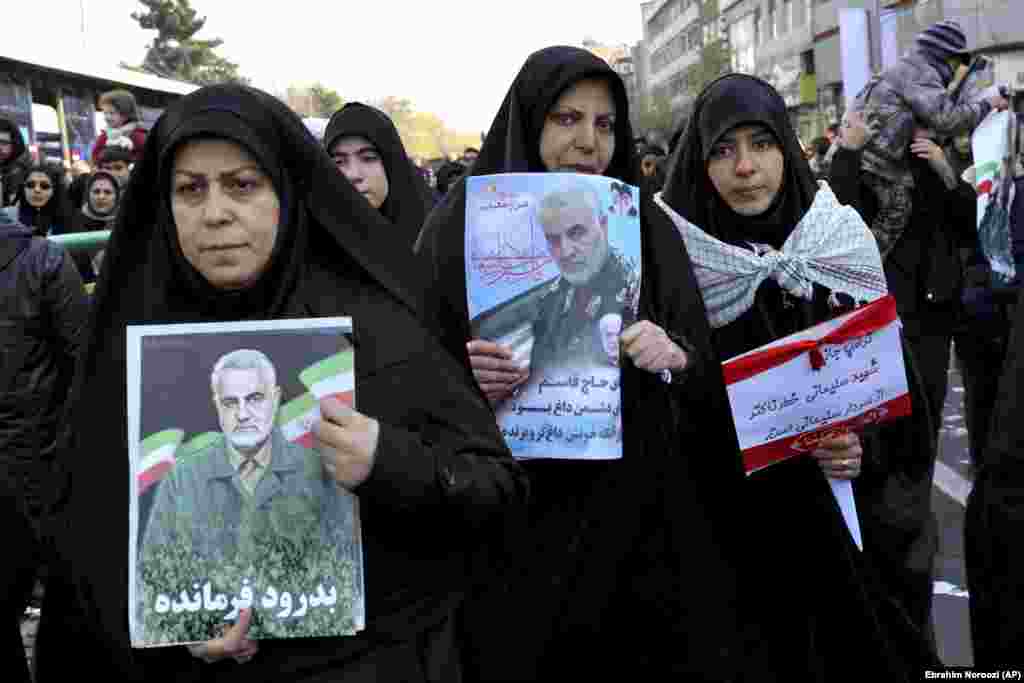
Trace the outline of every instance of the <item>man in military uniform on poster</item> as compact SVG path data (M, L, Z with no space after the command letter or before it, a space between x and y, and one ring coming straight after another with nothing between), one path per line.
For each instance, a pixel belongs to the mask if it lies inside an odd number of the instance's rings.
M533 324L534 344L531 356L531 372L541 371L551 365L608 365L608 360L598 322L608 314L622 315L621 329L629 327L639 287L639 273L608 242L608 216L602 209L596 194L587 187L551 192L540 201L537 213L552 258L558 266L560 274L549 286L538 304L538 314Z

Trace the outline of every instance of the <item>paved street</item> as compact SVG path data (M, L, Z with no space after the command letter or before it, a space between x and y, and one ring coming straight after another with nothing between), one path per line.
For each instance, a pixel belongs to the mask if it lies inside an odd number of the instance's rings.
M940 449L933 492L933 505L940 529L940 545L936 568L933 613L940 656L948 666L970 666L973 662L970 640L968 598L963 557L963 534L964 506L970 489L968 444L966 425L964 419L962 382L955 368L951 368L949 386L940 435Z

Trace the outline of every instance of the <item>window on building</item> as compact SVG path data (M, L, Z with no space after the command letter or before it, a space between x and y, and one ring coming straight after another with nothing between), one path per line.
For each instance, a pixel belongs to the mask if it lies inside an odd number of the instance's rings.
M792 0L792 26L795 28L805 25L810 9L810 5L813 0Z

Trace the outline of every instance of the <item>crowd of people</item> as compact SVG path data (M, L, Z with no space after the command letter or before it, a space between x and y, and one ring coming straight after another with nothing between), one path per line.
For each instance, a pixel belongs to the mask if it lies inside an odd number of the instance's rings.
M319 143L286 105L250 86L206 86L172 104L148 133L139 125L131 95L118 90L100 99L109 126L93 151L96 170L32 164L16 126L0 117L0 311L0 504L12 529L2 587L10 617L0 656L4 680L29 680L16 622L40 581L44 587L33 675L41 683L66 677L67 665L117 681L533 681L618 676L641 680L759 681L920 680L923 670L940 668L930 607L937 540L930 493L953 343L965 378L974 480L966 532L975 659L979 667L1011 667L1024 659L1020 566L1024 472L1017 406L1024 315L1009 292L993 293L977 238L975 189L960 177L970 153L958 144L990 111L1009 107L1002 95L964 105L946 88L968 52L961 28L945 21L924 31L897 69L868 86L886 92L888 78L920 80L912 107L853 110L809 150L799 141L780 93L757 77L728 73L707 85L668 148L631 130L625 86L617 73L589 51L556 45L531 54L510 86L482 145L440 168L433 182L413 164L388 114L356 101L336 111ZM248 609L216 639L188 646L132 649L127 626L129 507L125 345L127 325L343 316L355 321L358 411L344 411L325 399L314 432L327 473L360 501L366 566L366 629L351 638L249 639ZM516 460L503 439L493 411L517 392L529 373L506 345L474 337L466 302L467 178L497 173L588 172L638 187L642 270L636 320L619 321L606 352L622 370L622 459L608 461ZM911 416L825 439L810 453L746 475L720 364L725 361L889 294L897 301L912 410ZM596 250L597 267L581 275L556 257L561 275L533 325L534 334L554 338L576 316L601 314L594 276L616 264ZM74 258L46 236L111 229L103 260ZM852 480L864 535L859 549L833 496L829 480ZM800 268L795 241L819 250L842 241L844 256L827 269ZM896 124L904 134L893 153L879 156Z

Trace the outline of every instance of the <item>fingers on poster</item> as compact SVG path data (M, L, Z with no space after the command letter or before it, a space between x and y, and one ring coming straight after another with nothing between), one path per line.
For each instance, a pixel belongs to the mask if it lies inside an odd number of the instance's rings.
M309 319L178 325L129 326L127 348L129 458L130 462L129 619L133 647L146 647L205 641L216 636L245 609L253 609L250 638L277 638L349 635L364 629L365 611L361 532L357 497L334 484L318 450L312 428L320 418L319 401L329 396L355 406L354 353L350 318Z
M621 458L622 438L619 335L637 319L640 289L641 263L639 189L606 177L557 173L526 173L473 177L468 180L465 245L467 300L474 337L495 341L511 350L515 366L529 372L525 379L511 386L495 408L501 430L514 456L521 458L605 459Z

